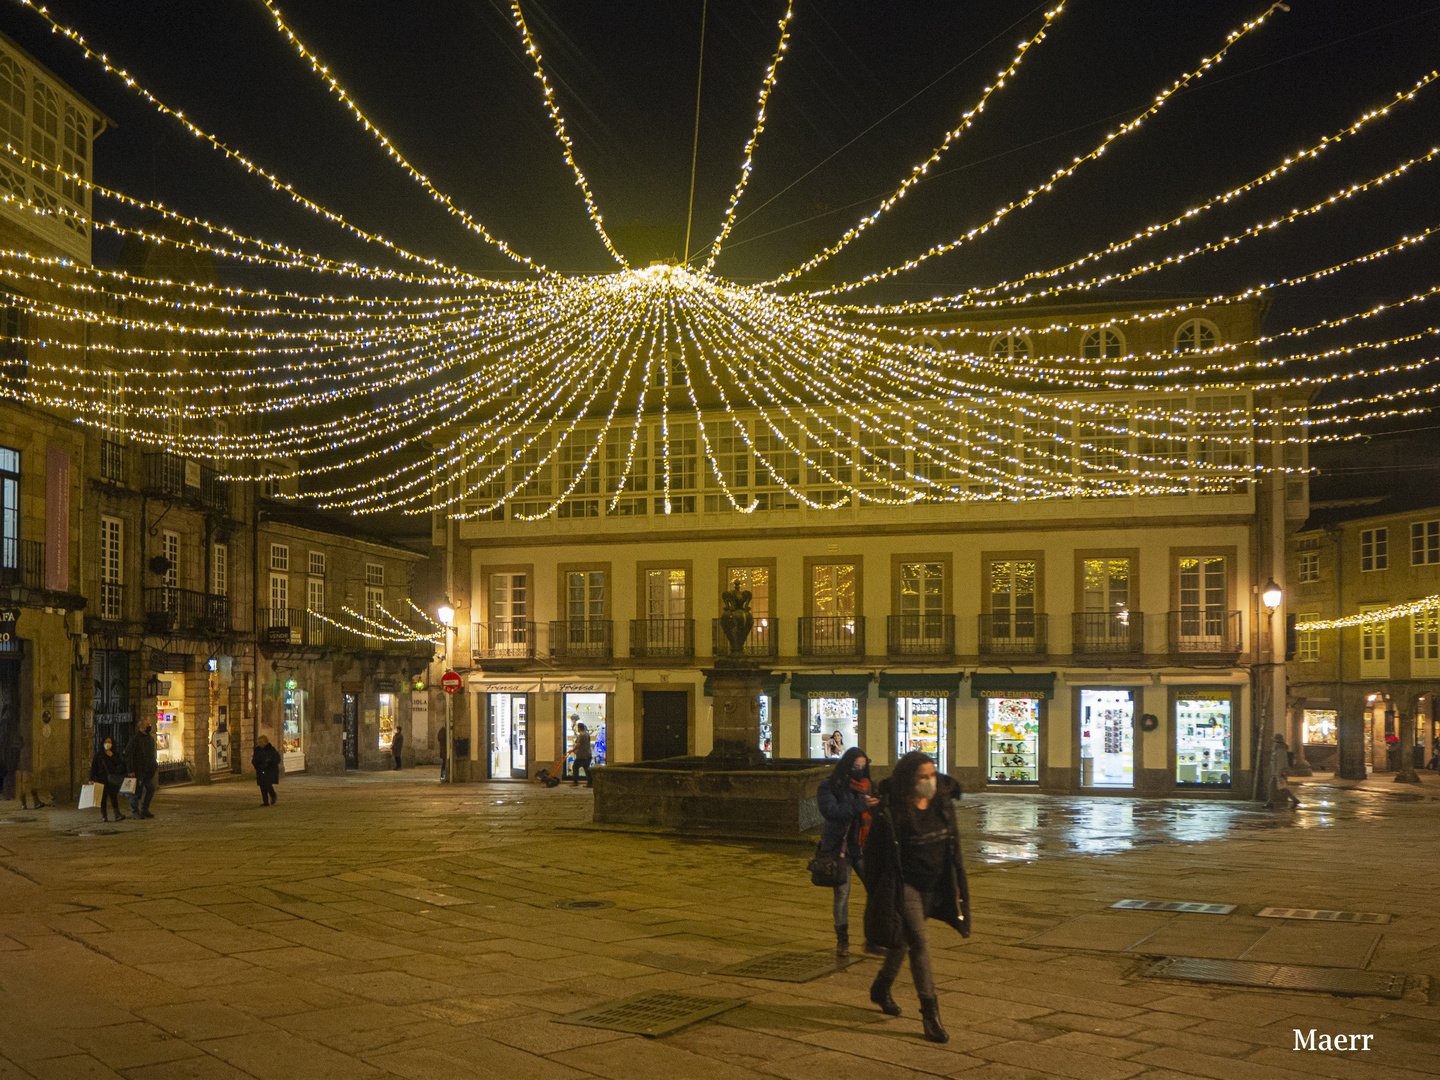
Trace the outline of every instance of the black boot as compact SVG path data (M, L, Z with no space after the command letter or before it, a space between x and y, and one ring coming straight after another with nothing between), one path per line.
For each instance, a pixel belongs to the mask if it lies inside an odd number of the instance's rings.
M934 998L922 998L920 1000L920 1006L924 1035L927 1040L938 1043L947 1043L950 1038L941 1023L938 1008L938 1000Z
M849 947L848 924L846 925L838 925L835 927L836 939L836 954L837 958L844 958L849 956Z
M901 1016L901 1009L894 1000L890 990L894 979L888 979L882 974L875 979L870 990L870 1000L881 1008L882 1013L891 1016Z

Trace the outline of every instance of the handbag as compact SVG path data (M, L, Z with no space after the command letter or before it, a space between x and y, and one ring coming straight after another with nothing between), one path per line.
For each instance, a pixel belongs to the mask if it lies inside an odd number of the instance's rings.
M137 781L135 777L126 777L120 786L119 790L120 794L130 795L135 793L137 786Z
M92 782L82 785L80 793L78 809L94 808L100 805L101 793L101 785Z
M840 852L822 852L818 843L815 854L807 865L813 885L820 887L833 887L841 884L841 862L844 855Z

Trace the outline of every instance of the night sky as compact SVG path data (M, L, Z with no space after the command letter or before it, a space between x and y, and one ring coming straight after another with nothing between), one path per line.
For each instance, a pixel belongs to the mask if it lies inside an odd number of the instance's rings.
M1411 0L1296 0L1137 134L980 241L860 297L879 300L935 295L1065 261L1252 177L1386 100L1440 63L1440 3ZM789 55L782 67L741 220L717 269L737 281L756 280L787 269L837 236L905 176L1042 20L1043 5L925 0L797 0ZM514 246L567 273L598 273L614 267L590 226L503 0L288 0L281 9L376 121L434 182ZM328 93L254 0L219 3L54 1L50 9L166 100L315 199L419 252L491 274L523 273L468 235L399 170ZM1013 83L901 207L808 282L843 281L960 234L1097 142L1266 5L1262 0L1169 0L1163 3L1074 0ZM701 0L525 0L524 7L608 226L634 262L680 253L686 216ZM348 239L209 152L13 3L0 7L0 27L119 123L96 142L95 179L195 215L322 252L386 264L384 254ZM1374 194L1283 231L1109 292L1115 298L1232 291L1344 259L1440 221L1435 162ZM714 236L753 120L760 77L777 41L778 0L710 0L706 39L694 232L699 245ZM1118 267L1192 246L1363 180L1431 147L1440 132L1440 84L1279 183L1106 265ZM1344 312L1432 285L1440 237L1416 251L1276 297L1270 328ZM100 239L96 261L114 259L115 242Z

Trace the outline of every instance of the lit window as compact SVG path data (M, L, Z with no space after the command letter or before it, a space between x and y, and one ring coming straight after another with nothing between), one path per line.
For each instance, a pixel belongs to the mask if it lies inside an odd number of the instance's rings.
M1030 339L1024 335L999 335L990 342L989 355L994 358L1003 358L1022 359L1030 357L1032 352Z
M1440 564L1440 519L1422 522L1416 522L1411 524L1411 559L1412 565Z
M1197 353L1211 350L1218 346L1220 340L1218 331L1214 324L1202 319L1191 319L1182 324L1176 333L1175 340L1176 351L1183 353Z
M1361 531L1361 555L1362 571L1374 571L1383 570L1388 567L1388 528Z
M287 545L271 544L270 551L270 569L288 571L289 567L289 550Z
M1315 662L1319 660L1319 631L1312 630L1297 632L1296 651L1296 657L1299 662ZM1302 623L1319 619L1318 613L1304 613L1297 616L1297 622Z
M1124 355L1125 343L1120 331L1110 328L1091 330L1084 338L1082 344L1082 355L1086 358L1117 358Z
M1298 580L1301 583L1311 583L1320 581L1319 564L1319 552L1310 551L1299 553Z

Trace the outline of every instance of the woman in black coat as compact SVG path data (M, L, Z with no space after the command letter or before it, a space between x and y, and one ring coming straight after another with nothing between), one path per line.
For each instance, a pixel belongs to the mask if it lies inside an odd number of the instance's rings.
M275 785L279 782L281 758L279 753L269 741L267 736L262 735L257 738L256 745L252 755L252 764L255 769L257 783L260 788L262 796L262 805L273 805L277 800Z
M112 739L107 737L101 749L97 751L93 758L89 776L91 782L103 785L100 803L102 814L102 820L109 821L107 803L114 808L116 821L122 820L122 816L118 803L118 794L126 776L127 768L125 761L121 754L115 750Z
M940 1021L936 991L930 965L926 920L934 917L953 926L964 938L970 934L969 898L960 847L954 804L960 796L959 784L938 772L931 757L916 751L901 757L890 777L879 785L880 804L872 813L873 822L865 848L863 878L868 892L864 923L867 951L884 951L886 959L871 988L870 997L888 1016L901 1014L890 990L908 951L912 976L920 1001L925 1038L939 1043L949 1039Z
M817 793L818 810L825 819L818 851L840 854L839 881L833 886L833 914L837 944L836 955L842 957L849 955L848 919L852 868L859 868L870 819L867 811L879 801L870 795L868 760L859 748L851 748L842 756L831 776L822 783Z

